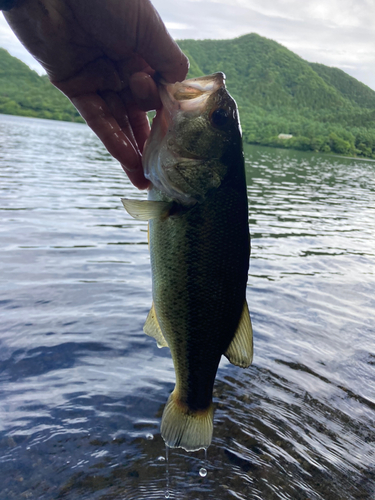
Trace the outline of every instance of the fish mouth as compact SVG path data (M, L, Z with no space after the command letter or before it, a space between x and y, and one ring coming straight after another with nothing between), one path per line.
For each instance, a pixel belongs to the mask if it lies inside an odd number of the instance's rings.
M159 81L159 93L163 106L157 110L154 119L155 123L159 129L160 139L166 135L173 120L173 116L179 111L187 111L196 115L202 114L206 107L207 101L212 95L220 89L225 88L225 73L218 72L214 74L190 79L172 84L166 82L162 80Z
M223 72L219 72L214 74L190 79L172 84L161 82L160 91L160 96L163 104L163 108L171 114L177 110L195 112L199 115L204 110L206 103L210 96L221 88L225 88L225 76Z

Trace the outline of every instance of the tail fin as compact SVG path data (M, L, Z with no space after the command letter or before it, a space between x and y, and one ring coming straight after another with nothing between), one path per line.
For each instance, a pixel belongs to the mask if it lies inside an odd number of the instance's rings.
M174 448L180 447L188 451L195 451L207 448L211 444L213 429L213 403L205 410L193 411L180 402L173 391L168 400L163 413L161 425L161 434L167 446Z

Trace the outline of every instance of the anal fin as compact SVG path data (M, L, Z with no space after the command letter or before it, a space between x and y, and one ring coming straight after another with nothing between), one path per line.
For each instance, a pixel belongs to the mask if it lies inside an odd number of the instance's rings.
M143 329L146 334L155 338L156 341L159 348L164 347L168 347L168 343L165 339L159 324L157 318L153 303L145 323Z
M232 364L245 368L251 365L253 358L253 334L250 316L246 299L245 301L241 317L234 337L226 352L224 354Z

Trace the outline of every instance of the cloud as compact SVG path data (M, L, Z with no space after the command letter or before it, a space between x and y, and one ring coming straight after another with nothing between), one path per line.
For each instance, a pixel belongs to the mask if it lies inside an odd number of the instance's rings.
M184 30L191 29L191 26L187 24L174 22L165 22L165 24L168 30Z
M375 73L372 69L375 65L374 36L375 2L371 0L359 0L355 2L351 0L314 0L314 2L302 2L298 0L227 0L154 0L154 4L165 21L185 24L190 27L183 31L170 29L175 38L217 39L234 37L253 32L277 41L307 60L341 68L371 87L375 90Z

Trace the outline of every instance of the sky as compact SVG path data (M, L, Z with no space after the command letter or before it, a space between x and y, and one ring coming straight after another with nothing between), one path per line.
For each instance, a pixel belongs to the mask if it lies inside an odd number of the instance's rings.
M152 0L155 6L173 37L177 39L191 38L196 39L224 39L233 38L250 33L255 33L276 41L310 62L316 62L339 68L375 90L375 0ZM41 74L42 68L22 46L8 26L3 16L0 14L0 46L8 50L10 54L22 60Z

